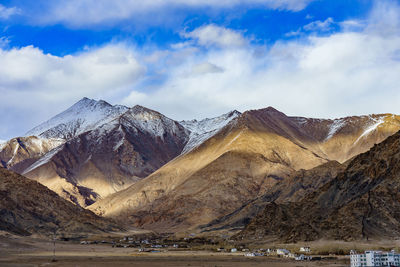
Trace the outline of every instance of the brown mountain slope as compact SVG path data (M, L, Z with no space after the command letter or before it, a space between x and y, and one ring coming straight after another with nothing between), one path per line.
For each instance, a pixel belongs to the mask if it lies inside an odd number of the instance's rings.
M0 230L2 230L21 235L39 234L46 235L52 235L55 230L57 235L74 236L90 233L98 233L108 231L122 230L116 224L106 219L101 218L89 211L81 208L63 199L49 189L35 181L34 181L0 167Z
M331 128L336 121L307 119L288 116L272 108L244 112L211 138L192 151L173 160L143 180L122 191L92 205L90 209L100 214L125 220L128 218L134 225L163 230L173 230L193 228L234 212L248 202L272 191L276 185L289 178L296 170L313 168L330 160L326 147L329 142L338 145L343 143L347 134L346 144L352 144L336 150L336 154L342 153L341 158L346 161L353 151L363 151L367 145L380 141L381 137L390 134L393 129L400 128L399 118L391 115L379 115L379 126L375 118L367 116L359 117L360 123L353 122L354 118L343 119L347 124L356 125L348 130L339 127ZM303 194L314 189L313 182L308 182L309 190L297 190L293 198L299 197ZM307 123L314 123L314 129L304 128ZM320 124L320 130L315 129L318 120ZM316 188L321 184L316 183ZM288 195L294 194L288 191Z
M309 194L299 202L282 204L272 203L267 205L263 211L259 213L236 238L241 239L276 238L290 242L302 240L313 240L322 238L351 240L365 238L373 239L400 238L400 215L399 211L400 205L400 131L380 144L375 146L369 151L358 156L350 162L346 170L338 174L336 178L322 187L321 189Z
M272 202L280 203L295 202L301 200L306 195L317 190L328 182L335 178L337 174L345 169L346 164L341 164L335 161L330 161L309 170L299 170L270 188L267 193L255 199L253 199L247 202L240 208L229 214L212 221L208 224L201 227L202 232L207 232L224 229L227 230L234 230L243 229L250 221L254 217L265 208L265 206Z
M180 124L166 117L159 113L140 106L135 106L117 118L93 130L81 134L69 140L64 144L51 151L33 164L22 173L28 177L38 181L47 186L63 197L82 206L90 205L98 199L125 188L150 174L181 153L188 139L188 133Z

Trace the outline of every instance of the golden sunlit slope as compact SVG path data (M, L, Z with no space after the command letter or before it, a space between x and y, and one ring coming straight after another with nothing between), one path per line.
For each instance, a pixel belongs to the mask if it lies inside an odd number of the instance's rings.
M399 117L388 114L372 116L352 117L336 120L324 120L290 117L272 108L247 111L230 123L214 136L192 151L173 160L148 177L126 189L97 202L88 208L101 215L128 220L135 225L153 229L174 231L193 228L235 211L245 203L264 194L300 169L311 169L334 158L343 161L379 142L400 128Z

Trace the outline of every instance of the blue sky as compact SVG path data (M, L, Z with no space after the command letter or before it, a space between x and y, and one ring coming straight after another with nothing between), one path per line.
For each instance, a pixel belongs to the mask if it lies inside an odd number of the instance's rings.
M9 0L0 2L0 94L2 98L0 140L22 135L31 128L66 108L84 96L130 106L140 104L155 109L175 119L186 119L216 116L234 109L243 110L273 106L290 115L333 118L349 115L389 112L400 113L399 103L400 37L399 2L390 0L223 0L219 1L203 0L151 0L147 1L123 0L58 0L48 1Z
M131 17L119 19L107 20L94 24L82 23L76 24L72 21L52 21L44 22L36 21L32 14L38 12L35 16L39 17L46 13L47 1L14 1L10 0L1 2L5 8L10 7L17 8L16 13L9 18L1 20L2 35L8 38L10 47L20 47L32 45L41 49L45 53L61 56L81 51L88 46L98 46L117 41L129 41L141 46L149 45L164 48L182 40L179 33L184 30L189 31L207 24L214 24L244 32L244 36L252 39L254 43L269 44L281 39L288 39L287 33L296 30L310 22L319 20L323 21L329 18L338 21L363 18L368 15L373 2L365 0L336 0L314 1L300 11L267 9L261 5L249 5L243 4L226 8L217 8L210 10L206 7L178 7L173 11L166 12L162 9L155 11L146 11L145 17L158 16L171 16L175 18L151 22L149 17L142 21ZM338 29L331 29L330 32Z

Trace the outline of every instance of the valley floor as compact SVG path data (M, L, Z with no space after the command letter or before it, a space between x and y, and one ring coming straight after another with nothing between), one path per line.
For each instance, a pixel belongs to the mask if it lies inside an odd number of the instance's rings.
M168 251L157 253L139 253L137 248L112 248L109 244L81 245L77 243L67 242L60 242L56 243L56 254L55 261L53 261L53 243L48 241L38 240L30 238L11 238L2 236L0 239L0 266L145 266L165 267L174 266L212 266L227 267L250 266L303 267L326 266L348 266L347 262L348 258L341 258L319 261L321 262L297 262L292 260L272 257L258 257L252 258L244 257L242 253L220 253L208 251Z

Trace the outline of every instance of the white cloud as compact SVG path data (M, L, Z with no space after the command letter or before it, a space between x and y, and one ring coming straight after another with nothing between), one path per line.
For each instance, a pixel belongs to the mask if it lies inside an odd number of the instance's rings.
M204 63L197 64L192 67L191 74L196 75L208 74L213 73L221 73L225 71L220 67L214 64L207 62L202 62Z
M48 54L32 46L25 47L8 50L0 49L0 97L8 101L1 101L0 113L4 114L10 111L21 114L29 112L29 116L23 121L16 121L11 124L25 125L22 129L26 129L41 121L31 121L37 119L43 120L65 108L73 102L84 96L88 96L100 98L109 98L114 95L133 86L144 74L145 68L138 63L132 48L126 46L122 45L111 45L96 49L83 52L79 54L59 57Z
M330 31L332 28L332 26L334 23L333 19L330 17L323 21L318 20L310 23L304 26L303 29L307 31Z
M299 11L305 8L308 4L315 0L217 0L148 0L144 1L130 0L71 0L67 1L55 0L50 1L38 0L45 7L46 12L33 17L36 22L45 24L62 23L77 27L86 27L93 24L98 24L129 19L137 19L142 20L144 14L163 11L162 12L167 13L174 9L178 8L230 8L238 6L252 6L256 5L263 8L295 11ZM150 16L151 21L157 20L159 16ZM164 23L167 18L164 17Z
M187 38L195 39L199 45L207 47L215 46L224 47L241 47L246 45L246 40L239 32L212 24L210 25L206 25L196 29L191 32L187 33L182 33L182 37L183 36Z
M344 21L339 23L339 24L341 28L345 31L358 31L363 30L366 26L366 21L358 20L348 20Z
M335 21L330 17L323 21L319 21L321 20L314 21L299 28L295 31L292 31L285 34L286 37L293 37L300 36L304 35L309 32L328 32L334 29ZM341 27L343 28L350 29L350 26L354 26L356 22L357 21L349 21L340 23Z
M7 19L11 16L19 13L19 9L15 7L8 8L0 4L0 19Z

